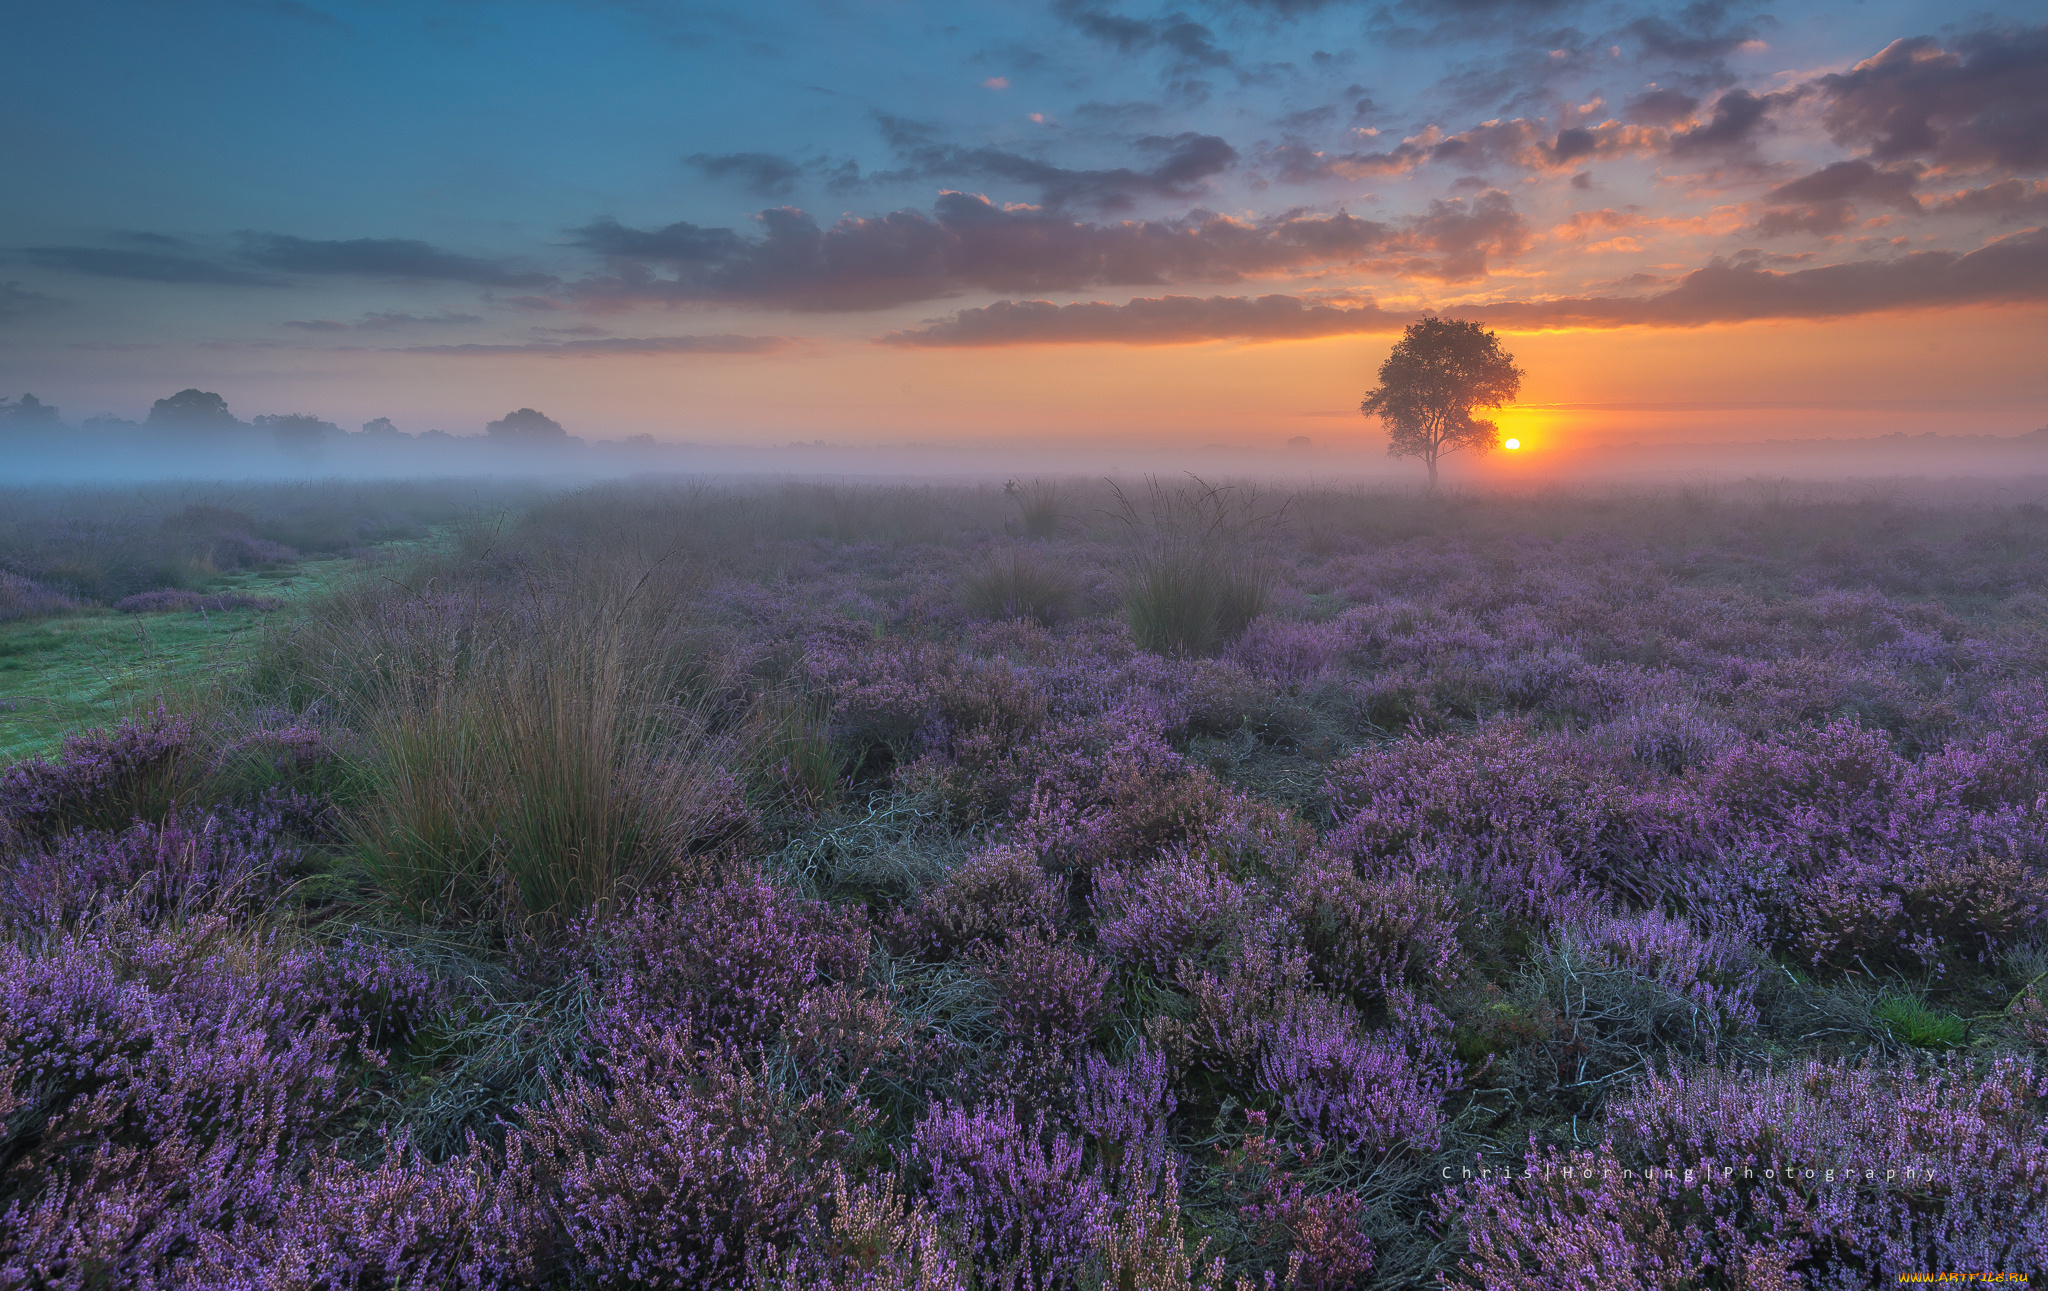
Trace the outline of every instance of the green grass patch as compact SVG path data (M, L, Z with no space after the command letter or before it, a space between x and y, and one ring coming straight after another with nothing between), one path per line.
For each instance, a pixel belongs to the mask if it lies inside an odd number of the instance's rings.
M1873 1011L1898 1040L1919 1048L1946 1049L1960 1046L1966 1038L1967 1025L1962 1018L1952 1013L1932 1008L1914 997L1894 996L1881 1001Z
M109 725L138 712L159 697L181 702L220 692L238 679L267 633L302 612L306 602L330 589L362 567L355 559L333 558L276 570L225 576L209 581L207 592L236 591L287 602L283 609L128 614L98 608L56 618L0 624L0 765L55 752L66 732Z

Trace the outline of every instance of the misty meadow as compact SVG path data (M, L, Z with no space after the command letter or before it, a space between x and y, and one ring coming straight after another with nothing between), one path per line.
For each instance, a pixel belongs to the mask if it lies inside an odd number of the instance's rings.
M44 1287L840 1287L844 1288L1871 1287L1923 1270L2039 1271L2048 1249L2048 510L1986 486L1702 488L1525 496L1282 489L1181 478L934 487L632 481L521 495L390 485L14 496L43 509L0 535L0 633L242 617L254 625L174 692L128 691L119 708L1 769L0 1285ZM319 558L339 571L297 600L237 590ZM35 708L34 682L13 680L3 724Z

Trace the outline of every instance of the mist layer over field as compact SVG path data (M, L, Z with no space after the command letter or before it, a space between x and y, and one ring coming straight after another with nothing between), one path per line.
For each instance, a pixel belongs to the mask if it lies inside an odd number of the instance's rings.
M2031 1270L2048 1247L2048 513L2035 478L1444 491L1038 473L982 483L652 478L566 486L496 479L11 490L0 525L0 1283L190 1287L1273 1287L1570 1286L1595 1265L1616 1285L1698 1286L1672 1269L1741 1269L1768 1286L1861 1287L1932 1269Z

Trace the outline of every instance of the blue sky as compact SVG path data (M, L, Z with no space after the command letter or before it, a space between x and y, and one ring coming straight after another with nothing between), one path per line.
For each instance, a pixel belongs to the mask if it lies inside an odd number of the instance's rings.
M1938 312L1946 329L2000 336L2037 324L2048 275L2039 227L2048 208L2048 32L2035 5L1571 3L1567 0L1205 3L370 4L202 2L14 7L1 105L0 394L31 390L75 415L133 415L184 384L222 389L240 413L293 410L482 422L509 400L547 398L583 424L681 434L881 433L948 423L1017 431L1146 422L1138 395L1167 389L1158 427L1218 406L1191 370L1235 373L1246 416L1314 370L1304 407L1346 407L1364 355L1424 308L1492 316L1553 358L1555 404L1602 402L1589 354L1567 362L1566 337L1588 331L1683 380L1657 329L1690 328L1706 369L1736 371L1786 326L1817 354L1810 404L1869 384L1819 333L1876 326L1894 349ZM1991 424L2048 393L2013 350L1993 386L1949 393L1932 371L1899 402L1975 399Z

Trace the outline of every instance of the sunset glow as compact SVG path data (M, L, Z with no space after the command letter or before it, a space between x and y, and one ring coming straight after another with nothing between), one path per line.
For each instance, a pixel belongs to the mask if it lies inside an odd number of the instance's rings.
M1494 327L1529 375L1501 428L1532 449L1937 432L2015 435L2048 421L2048 232L2048 28L2011 0L1956 25L1951 8L1911 2L1781 7L1479 3L1457 18L1413 0L1390 7L1019 3L961 15L934 7L510 6L486 20L469 6L297 5L140 9L53 5L16 15L18 47L42 50L7 78L4 159L14 192L0 217L0 395L32 391L67 417L139 418L155 399L189 385L220 392L238 415L308 411L350 428L375 417L468 435L510 406L543 407L577 434L723 443L1188 443L1378 443L1355 405L1402 327L1428 309Z

